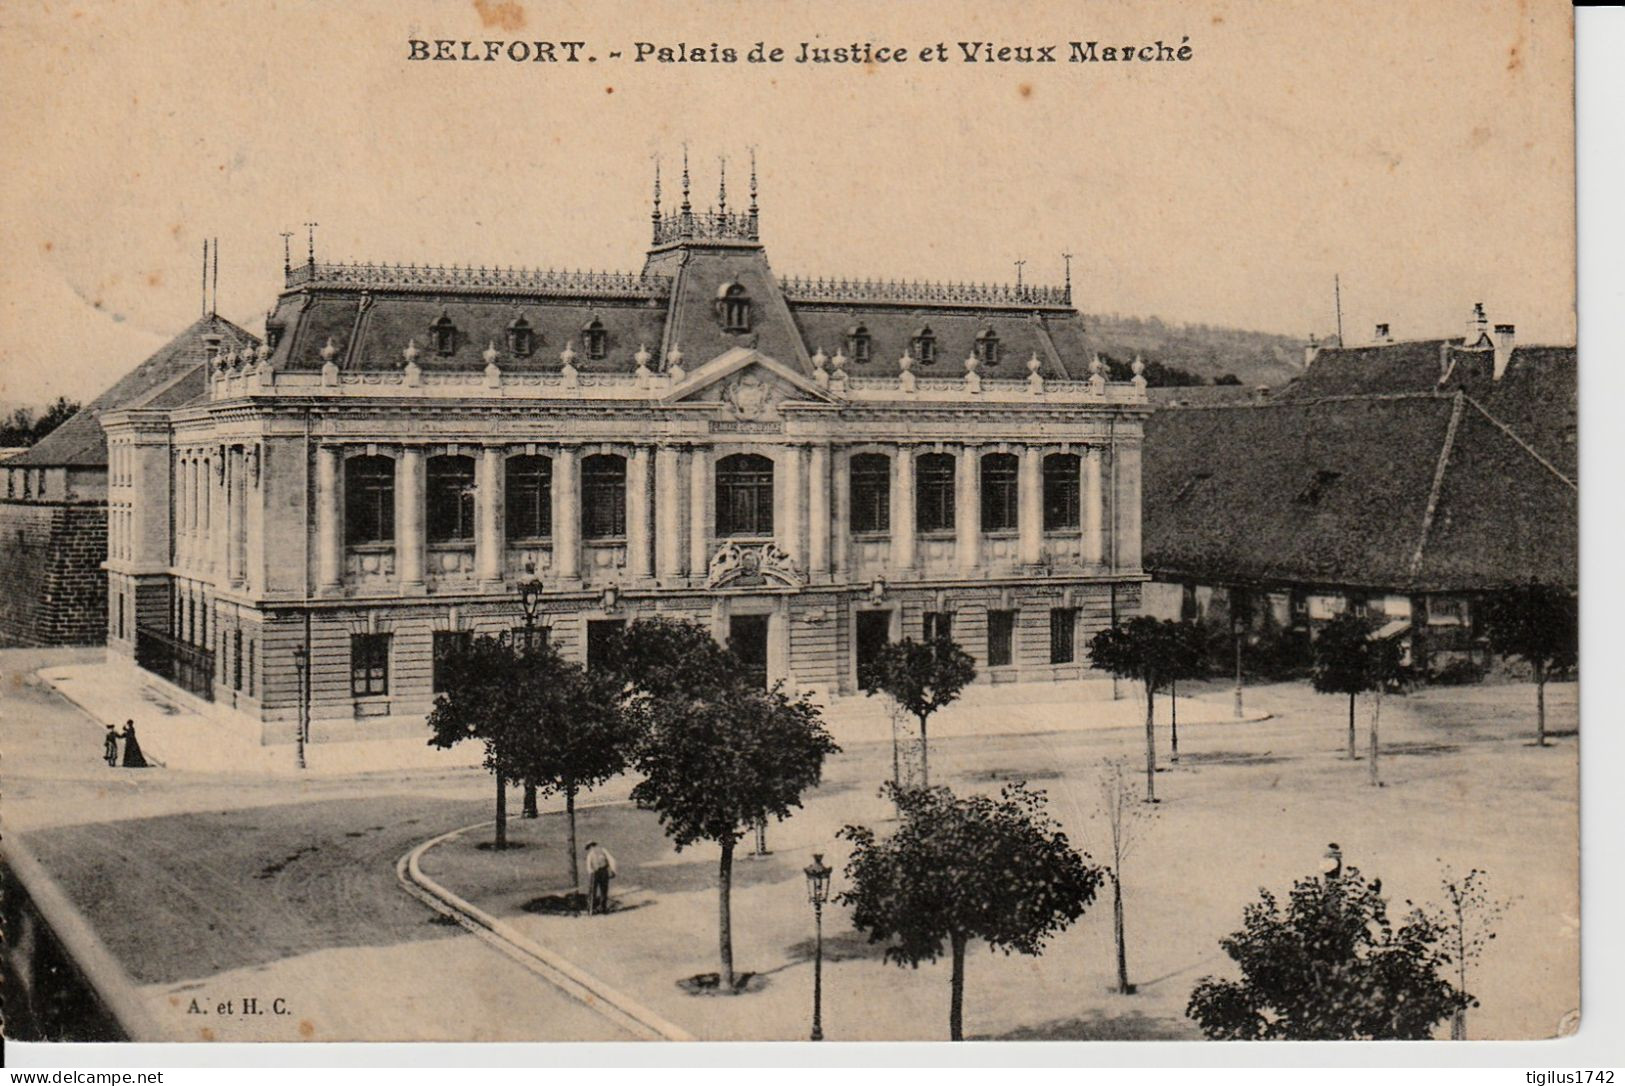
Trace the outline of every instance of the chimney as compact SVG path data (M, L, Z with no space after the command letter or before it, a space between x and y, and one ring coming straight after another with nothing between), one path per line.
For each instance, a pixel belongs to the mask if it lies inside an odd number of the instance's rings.
M1315 335L1311 334L1304 351L1304 368L1307 370L1314 362L1321 348Z
M1379 344L1392 342L1392 338L1390 334L1390 325L1387 323L1379 323L1375 325L1374 338L1374 342Z
M1477 346L1486 335L1488 329L1488 325L1483 303L1478 301L1474 306L1466 326L1464 346L1473 347Z
M1507 368L1515 345L1515 326L1511 324L1496 324L1494 328L1494 355L1493 376L1494 380L1500 380Z

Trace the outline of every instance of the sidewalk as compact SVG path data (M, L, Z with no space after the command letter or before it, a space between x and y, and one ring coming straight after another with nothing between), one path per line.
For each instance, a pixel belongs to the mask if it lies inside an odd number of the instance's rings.
M422 738L313 743L306 745L307 769L299 770L295 744L261 745L256 728L227 710L204 714L165 698L160 684L135 667L113 663L97 663L45 668L38 671L39 677L94 719L122 729L126 720L134 720L142 750L150 763L174 770L264 776L345 776L373 772L462 769L481 765L484 750L477 744L464 744L447 751L427 746L427 727Z

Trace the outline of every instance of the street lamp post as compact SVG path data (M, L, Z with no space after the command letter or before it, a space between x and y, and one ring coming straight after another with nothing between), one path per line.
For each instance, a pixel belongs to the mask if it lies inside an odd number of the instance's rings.
M526 562L527 580L519 583L518 588L525 625L523 652L529 652L535 648L536 619L543 593L543 585L535 575L534 562ZM535 780L527 779L524 783L522 817L528 819L539 818Z
M299 703L296 736L296 747L297 767L302 770L307 768L306 746L308 737L309 721L309 653L304 645L296 645L293 650L298 684Z
M815 934L814 981L811 1041L823 1041L821 1014L822 922L822 907L828 899L832 869L823 864L823 853L813 855L813 862L803 870L807 880L809 901L813 904L815 919Z

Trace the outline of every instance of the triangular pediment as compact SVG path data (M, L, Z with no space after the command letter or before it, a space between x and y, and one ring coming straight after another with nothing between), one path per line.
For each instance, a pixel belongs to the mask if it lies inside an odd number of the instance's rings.
M727 402L736 412L748 416L773 409L776 404L785 401L837 402L827 391L792 368L752 348L736 347L699 366L674 387L666 398L668 402L706 400Z

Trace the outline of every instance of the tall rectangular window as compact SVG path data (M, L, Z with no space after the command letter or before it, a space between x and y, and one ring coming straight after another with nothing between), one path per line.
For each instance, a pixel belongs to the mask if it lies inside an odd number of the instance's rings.
M382 456L360 456L346 460L344 478L346 517L346 544L391 543L394 537L394 485L395 463L391 458Z
M928 611L924 613L922 633L924 641L930 642L940 638L952 638L953 612L940 611Z
M351 638L351 684L352 696L361 697L387 694L389 686L389 653L391 636L386 633L353 634Z
M240 692L243 688L243 640L241 630L233 630L231 641L232 651L232 688Z
M992 453L981 457L981 531L986 532L1013 531L1018 527L1018 490L1019 458L1013 454Z
M582 537L589 540L625 537L626 531L626 462L623 456L612 454L599 454L586 457L583 461L581 475L582 504L581 517Z
M1076 655L1075 644L1075 631L1078 612L1076 608L1055 608L1050 611L1050 663L1055 664L1066 664L1075 662Z
M428 461L426 489L427 511L427 538L430 543L464 542L473 540L475 533L475 461L471 456L435 456Z
M509 540L545 539L551 537L551 459L541 456L517 456L507 459L505 471L505 487L506 533Z
M932 453L920 456L917 461L915 482L916 496L916 530L921 533L944 532L954 530L955 506L955 457L945 453Z
M768 457L752 454L735 454L719 459L715 470L716 534L723 537L734 535L766 536L773 533L773 504L774 464Z
M437 693L443 692L446 688L449 661L458 654L467 651L471 644L472 634L468 631L435 631L433 635L432 648L432 692Z
M988 643L987 662L990 667L1007 666L1012 663L1016 612L1012 610L989 610L987 614L988 626Z
M1043 493L1044 527L1046 531L1077 529L1080 525L1080 458L1073 454L1056 453L1045 457L1043 464Z
M866 453L853 456L850 463L850 499L851 530L855 533L881 533L889 531L891 462L889 457L876 453Z

